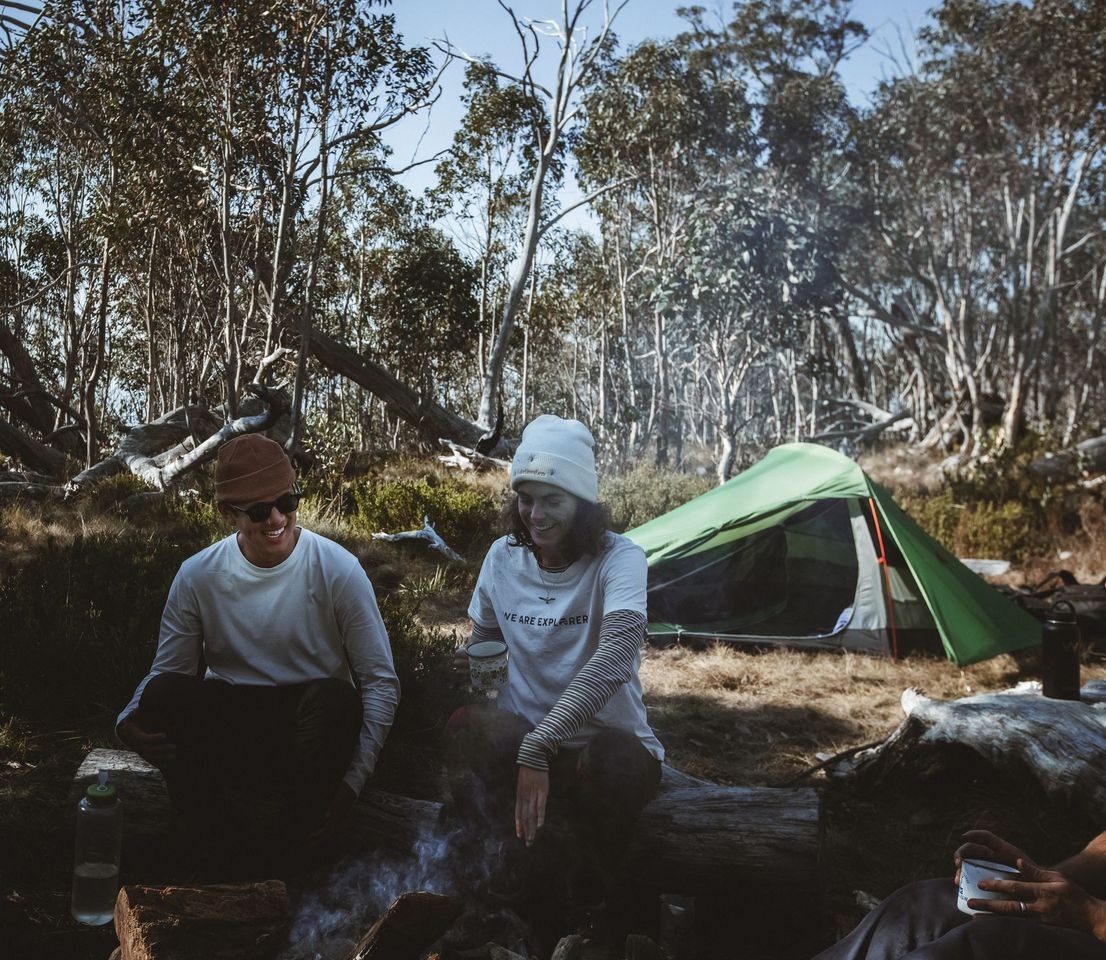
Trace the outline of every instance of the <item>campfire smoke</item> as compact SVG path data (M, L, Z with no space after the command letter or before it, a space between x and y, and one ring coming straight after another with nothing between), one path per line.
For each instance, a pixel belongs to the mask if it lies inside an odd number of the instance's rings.
M409 857L401 858L380 853L342 861L324 876L315 876L305 883L297 902L287 948L280 960L347 960L367 929L402 895L414 891L453 896L471 894L474 888L489 877L499 858L501 844L493 842L476 843L461 829L448 830L443 827L416 842Z

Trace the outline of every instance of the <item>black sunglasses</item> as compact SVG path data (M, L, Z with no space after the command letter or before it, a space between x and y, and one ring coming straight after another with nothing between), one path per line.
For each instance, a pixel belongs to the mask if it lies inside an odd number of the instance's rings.
M266 502L257 502L247 507L243 507L232 504L226 504L234 511L245 514L252 523L261 523L268 519L274 506L281 514L287 514L296 511L303 495L301 491L296 490L291 492L283 494L274 501Z

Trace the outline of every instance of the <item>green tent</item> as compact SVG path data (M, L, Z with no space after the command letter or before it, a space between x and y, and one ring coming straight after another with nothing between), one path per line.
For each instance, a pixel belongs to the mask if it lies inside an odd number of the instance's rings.
M645 550L649 565L649 627L651 636L703 642L716 639L821 649L846 649L902 656L916 650L942 651L959 666L1040 644L1040 623L997 591L921 530L855 462L828 448L812 443L791 443L773 449L761 462L722 485L626 534Z

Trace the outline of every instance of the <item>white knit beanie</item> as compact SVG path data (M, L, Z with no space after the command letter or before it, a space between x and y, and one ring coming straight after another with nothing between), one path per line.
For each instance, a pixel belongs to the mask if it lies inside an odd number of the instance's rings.
M565 419L552 415L540 415L525 428L511 464L510 482L512 490L516 490L521 482L534 481L556 486L586 501L594 503L598 502L598 482L595 467L593 437L585 425L576 419Z

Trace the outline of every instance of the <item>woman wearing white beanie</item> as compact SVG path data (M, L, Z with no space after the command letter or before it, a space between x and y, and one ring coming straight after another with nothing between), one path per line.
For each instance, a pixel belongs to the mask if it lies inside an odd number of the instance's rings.
M494 707L463 707L451 717L448 731L451 783L459 812L491 831L510 831L527 846L541 843L549 798L567 814L591 862L591 888L573 891L578 900L605 900L614 924L617 895L626 886L618 871L639 813L658 788L663 750L648 724L638 672L646 624L646 562L642 549L609 529L609 511L599 503L593 437L581 422L543 414L527 425L511 464L510 482L514 495L503 514L508 533L493 544L485 558L469 609L473 642L503 638L510 652L508 680Z

